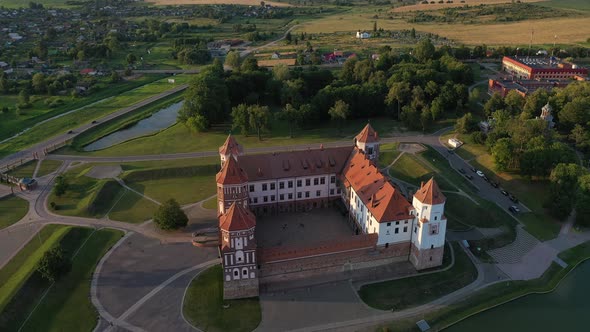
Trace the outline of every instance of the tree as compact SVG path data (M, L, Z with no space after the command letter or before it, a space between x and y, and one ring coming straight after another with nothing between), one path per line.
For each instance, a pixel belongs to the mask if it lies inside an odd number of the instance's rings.
M184 211L181 208L178 202L174 199L169 199L162 205L157 210L154 215L153 221L157 224L160 229L167 230L177 229L181 227L185 227L188 222L188 218Z
M377 32L377 23L375 20L373 23L373 31L374 33Z
M0 71L0 92L7 93L9 92L10 88L10 84L7 78L5 73L2 71Z
M395 102L397 105L397 109L398 119L400 119L401 105L402 103L406 103L409 98L411 94L410 84L407 82L396 82L391 85L390 89L386 98L386 104L391 106Z
M62 175L60 175L56 177L54 188L54 194L58 197L62 196L66 191L67 190L69 185L67 179Z
M239 129L243 135L247 136L250 130L249 114L249 110L247 104L240 104L232 108L231 116L232 118L232 129Z
M478 129L478 125L476 120L473 117L471 113L466 113L465 115L458 119L455 128L457 132L463 134L472 132Z
M550 177L550 193L548 203L550 214L559 219L564 219L569 216L575 203L579 184L578 179L583 176L588 174L587 170L581 166L571 163L570 164L560 163L552 170Z
M127 53L126 60L129 65L133 65L137 60L137 58L133 53L129 53L128 55Z
M19 99L18 97L19 102L17 106L21 107L22 108L31 106L30 105L30 96L27 90L28 89L22 89L19 93Z
M289 127L290 138L293 138L293 128L298 125L303 121L307 107L303 107L303 106L299 109L295 107L290 104L286 104L284 108L278 114L279 118L287 122Z
M35 92L40 93L45 93L47 90L47 84L46 79L44 74L40 73L37 73L32 77L31 84Z
M247 57L242 63L240 67L240 70L245 72L248 71L255 71L259 69L258 64L256 58L252 57Z
M240 57L239 52L235 51L230 51L226 56L225 61L225 65L230 67L234 69L239 69L240 63Z
M430 107L424 107L420 115L420 122L422 127L422 131L425 132L430 126L433 120L432 114L429 108Z
M576 212L576 223L581 226L586 227L590 226L590 175L584 175L579 178L578 183L579 188L575 206Z
M289 80L291 75L290 70L285 64L276 64L278 65L274 66L272 70L273 76L276 80L284 82Z
M422 39L418 44L414 50L414 55L419 61L424 63L425 62L429 60L433 59L435 52L435 48L430 39Z
M51 282L54 282L71 270L71 264L70 260L66 258L63 251L61 247L54 247L45 253L39 262L37 266L37 270L41 275L44 278Z
M330 108L328 112L332 120L338 123L339 132L341 133L342 131L342 126L344 122L348 117L350 114L350 109L348 104L341 100L337 100L334 105Z
M498 171L506 171L511 164L513 156L513 151L514 149L512 145L512 141L508 138L500 138L493 147L491 151L492 155L494 159L495 166Z
M252 105L248 107L249 121L250 126L257 131L258 139L262 141L261 135L261 131L269 129L270 112L268 106Z
M111 83L116 83L120 81L121 81L121 77L118 73L117 71L113 70L111 74L110 79Z
M484 110L487 116L491 116L494 112L498 110L505 109L506 107L506 103L505 105L504 100L499 93L494 93L490 99L486 102L484 106Z
M520 114L522 112L524 104L525 104L525 100L519 92L515 90L510 90L504 99L504 102L506 106L507 110L508 110L514 115Z

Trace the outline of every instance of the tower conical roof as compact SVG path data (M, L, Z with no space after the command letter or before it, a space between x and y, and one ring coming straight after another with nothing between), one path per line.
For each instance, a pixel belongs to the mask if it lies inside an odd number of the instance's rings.
M377 133L372 127L369 122L363 129L356 137L357 142L368 143L378 142L379 140Z
M243 150L242 146L239 144L231 134L229 134L226 140L223 145L219 148L219 152L224 155L231 154L239 155L242 154Z
M242 184L247 182L248 180L247 174L239 167L238 162L231 155L224 164L221 170L216 176L216 180L218 184Z
M414 195L414 197L424 204L435 205L444 203L446 200L446 198L440 190L434 178L431 178L427 183L422 185L419 189Z
M234 202L230 207L225 214L221 215L219 219L219 225L221 230L228 231L235 231L248 230L256 226L256 219L253 213L246 208L241 205Z

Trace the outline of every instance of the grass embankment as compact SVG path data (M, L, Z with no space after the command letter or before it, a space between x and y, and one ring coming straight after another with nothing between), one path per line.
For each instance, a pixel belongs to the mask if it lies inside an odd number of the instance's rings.
M35 270L38 262L42 257L44 253L58 243L61 239L68 231L71 228L67 226L49 225L39 231L40 233L34 237L0 270L0 312L3 312L4 309L16 293Z
M45 159L43 160L42 160L38 170L37 177L41 177L49 174L52 173L58 169L63 163L62 161Z
M456 323L470 316L513 300L531 294L538 294L547 293L555 290L561 280L580 263L587 259L590 259L590 241L560 253L558 256L568 264L567 268L562 268L554 262L545 273L539 278L528 281L508 281L492 285L475 293L468 298L458 303L447 306L443 309L423 315L418 318L427 320L430 325L432 330L439 330ZM397 331L416 331L415 323L417 319L413 318L407 320L394 322L390 325Z
M451 293L466 286L472 282L477 278L477 270L467 255L457 243L452 243L455 256L455 264L449 269L444 271L373 284L362 286L358 293L361 299L371 307L383 310L401 310L427 303L435 299Z
M0 157L17 152L31 145L63 133L96 119L132 105L163 92L172 89L174 86L168 83L166 79L161 79L132 90L120 93L113 97L101 102L95 104L90 107L86 107L79 110L30 129L26 133L0 145ZM186 82L189 76L181 75L175 76L177 85Z
M182 100L182 92L179 92L143 107L131 113L126 114L107 122L101 123L77 136L73 139L71 146L74 150L82 151L83 147L93 142L114 132L128 128L132 126L141 120L150 116L154 113L170 105L178 102Z
M217 209L217 197L213 197L207 200L208 201L203 202L202 207L206 209L215 210Z
M12 169L6 174L13 176L17 178L24 178L26 177L31 178L37 165L38 160L31 160L29 161Z
M384 144L380 145L379 156L379 167L383 168L389 166L401 153L398 149L399 143L386 143L388 144Z
M90 281L96 265L100 259L116 242L122 236L122 232L115 230L99 230L95 232L89 228L76 227L70 229L60 242L66 256L72 260L72 269L52 286L35 272L31 275L2 315L2 324L9 330L16 330L22 326L22 331L91 331L97 323L97 313L90 299ZM32 314L28 321L23 325L27 317L32 311Z
M146 136L131 140L102 150L89 152L82 152L69 148L62 149L59 153L66 153L93 156L121 156L155 154L177 153L201 151L216 151L225 141L231 126L221 126L204 133L192 133L183 125L178 123L153 135ZM320 124L316 129L304 129L295 131L295 137L291 138L289 132L288 123L277 119L273 116L271 122L271 131L263 135L263 141L258 140L256 135L245 136L236 133L234 135L238 142L244 146L246 150L253 147L282 146L317 143L318 149L320 144L332 141L350 140L351 144L354 136L359 133L366 124L366 120L360 119L348 121L341 132L331 123ZM399 124L395 121L387 118L374 119L371 124L379 133L381 137L388 137L393 127Z
M255 329L259 324L261 320L261 310L258 297L254 298L231 300L223 300L223 278L221 265L217 265L202 272L197 278L192 281L187 290L183 307L183 312L186 319L196 327L204 331L240 331L249 332ZM228 305L228 308L224 308L223 305Z
M5 228L17 222L23 218L27 213L29 209L29 202L14 195L10 195L0 199L0 229Z
M522 213L516 217L525 225L524 229L538 239L542 241L553 239L558 235L561 226L559 222L551 217L543 206L549 196L549 181L544 179L538 179L530 180L514 172L504 172L496 173L493 159L484 145L474 143L468 135L459 135L459 139L467 143L455 151L463 158L469 161L471 165L477 169L482 170L491 179L497 180L502 188L516 196L521 202L532 211L527 213Z

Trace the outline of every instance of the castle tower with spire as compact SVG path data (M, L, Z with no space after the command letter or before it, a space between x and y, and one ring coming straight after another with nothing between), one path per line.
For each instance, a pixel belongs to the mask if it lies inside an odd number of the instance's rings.
M223 295L224 299L230 299L254 297L259 295L259 286L256 256L256 246L255 232L256 220L253 214L249 209L234 201L224 214L220 215L219 220L219 225L221 236L220 246L223 271Z
M380 144L378 135L376 131L372 127L369 122L359 134L354 138L355 145L358 149L362 150L369 159L376 163L379 157L379 148Z
M412 234L411 243L410 262L419 270L439 266L441 265L443 256L447 221L444 212L444 206L447 198L441 192L433 177L425 184L423 182L419 190L414 194L412 204L415 211L416 220Z
M240 168L237 161L234 156L230 155L223 164L222 168L216 176L217 188L218 214L225 214L232 204L236 203L244 208L248 208L248 200L249 196L247 191L248 177L244 170Z
M227 138L223 145L219 149L219 151L221 162L222 167L229 157L232 156L236 159L243 154L243 148L235 139L230 133Z

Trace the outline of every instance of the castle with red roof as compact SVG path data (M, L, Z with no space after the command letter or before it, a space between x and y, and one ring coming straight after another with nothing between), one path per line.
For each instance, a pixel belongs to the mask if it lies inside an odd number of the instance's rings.
M240 144L230 135L219 150L222 167L216 177L219 221L224 284L224 299L258 296L261 265L266 263L257 247L255 235L256 215L275 215L284 212L301 212L342 202L348 211L349 220L357 239L351 236L350 247L344 250L342 244L319 248L309 248L304 252L325 255L334 255L354 251L372 254L349 256L347 262L369 260L376 256L392 259L409 261L419 270L442 265L446 227L446 218L444 214L445 197L434 179L422 184L409 202L377 168L380 142L377 132L368 123L354 139L354 145L347 147L323 148L275 153L246 155ZM295 260L303 262L310 257L291 251L282 255L275 253L276 263Z

